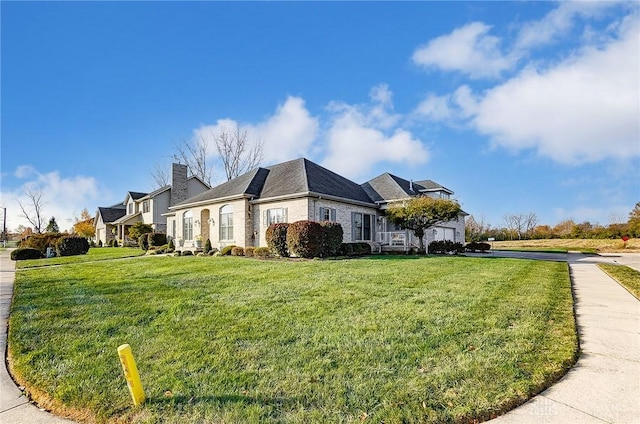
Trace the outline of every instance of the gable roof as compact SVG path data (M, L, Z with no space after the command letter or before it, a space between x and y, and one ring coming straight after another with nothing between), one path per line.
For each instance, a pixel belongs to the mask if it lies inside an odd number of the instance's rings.
M118 220L126 214L126 210L124 205L119 205L116 207L98 207L98 213L102 218L103 223L111 223Z
M404 179L389 173L385 173L361 185L369 197L376 202L383 203L391 201L419 195L426 192L433 191L444 191L453 195L452 191L430 180L425 180L413 182Z
M137 200L141 199L143 197L147 196L147 193L137 192L129 191L127 194L127 196L130 196L134 201ZM125 198L125 203L126 201L126 197Z

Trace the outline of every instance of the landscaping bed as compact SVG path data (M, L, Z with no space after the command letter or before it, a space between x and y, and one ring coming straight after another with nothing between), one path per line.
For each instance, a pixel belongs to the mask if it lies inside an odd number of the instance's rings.
M521 403L559 378L576 361L577 344L567 263L489 258L388 256L373 258L324 261L266 261L237 257L147 257L124 261L106 261L18 271L9 329L10 368L21 384L44 406L82 420L104 422L231 423L262 422L469 422L487 419ZM132 407L115 349L124 342L132 345L148 400L143 406Z

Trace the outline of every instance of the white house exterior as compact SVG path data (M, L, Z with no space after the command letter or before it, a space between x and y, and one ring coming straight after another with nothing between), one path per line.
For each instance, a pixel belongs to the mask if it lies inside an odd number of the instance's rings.
M95 221L96 231L96 242L101 241L106 245L110 239L118 239L123 245L136 242L128 238L128 228L137 222L141 222L151 225L155 232L167 232L167 220L165 214L170 206L207 191L210 187L196 177L187 177L187 165L173 164L171 183L150 193L134 192L128 192L122 203L106 208L100 207L97 212Z
M374 249L405 250L419 244L408 231L398 229L386 220L384 212L389 202L414 196L425 195L448 198L454 192L429 180L414 183L389 174L384 174L362 185L353 182L306 159L302 158L268 167L256 169L170 207L167 214L167 236L176 240L176 246L179 250L194 249L208 238L213 247L221 248L228 245L247 246L266 246L265 233L270 224L278 222L293 222L301 220L340 222L343 229L343 242L368 242ZM458 220L437 227L424 237L426 242L436 239L447 239L464 242L464 212Z

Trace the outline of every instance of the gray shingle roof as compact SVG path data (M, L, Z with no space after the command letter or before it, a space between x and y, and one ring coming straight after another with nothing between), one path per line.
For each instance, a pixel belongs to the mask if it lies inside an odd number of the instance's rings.
M257 168L234 179L228 181L212 188L202 193L177 204L176 206L195 203L222 198L246 195L258 197L267 175L269 171L263 168Z
M304 158L300 158L269 167L269 172L260 196L261 199L288 195L296 193L303 193L310 192L352 200L360 202L373 203L369 197L360 185L341 176L319 165Z
M133 200L137 200L147 195L147 193L137 192L129 191L128 193L132 198Z
M124 206L118 207L99 207L98 209L99 213L102 217L103 223L110 223L116 221L122 217L126 214L126 210Z
M377 202L383 202L405 198L409 196L416 196L425 191L442 190L453 194L450 190L430 180L424 180L412 182L388 173L385 173L363 184L363 188L372 199Z

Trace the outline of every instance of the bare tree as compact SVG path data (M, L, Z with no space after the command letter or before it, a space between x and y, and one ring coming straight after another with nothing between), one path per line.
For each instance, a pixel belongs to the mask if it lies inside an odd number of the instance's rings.
M41 233L44 223L46 219L43 215L43 207L45 203L44 198L44 192L40 189L27 189L25 194L29 201L26 207L21 201L17 201L21 210L21 215L33 226L35 233Z
M174 159L179 162L187 165L190 175L196 176L211 186L212 174L213 176L211 164L207 161L208 141L202 137L200 139L190 141L182 140L184 141L176 146L176 151L173 156Z
M260 164L264 157L263 150L264 140L258 140L251 146L248 140L248 134L246 130L242 130L237 126L230 130L226 128L222 130L215 139L217 151L220 159L224 167L227 180L230 180L256 167Z
M170 184L170 176L167 170L167 168L160 164L156 163L154 166L154 171L152 171L151 175L157 188L160 188Z
M519 240L525 235L527 235L531 233L537 224L538 220L537 215L532 212L527 214L519 213L521 214L515 214L505 215L503 218L509 231L511 235L516 234Z

